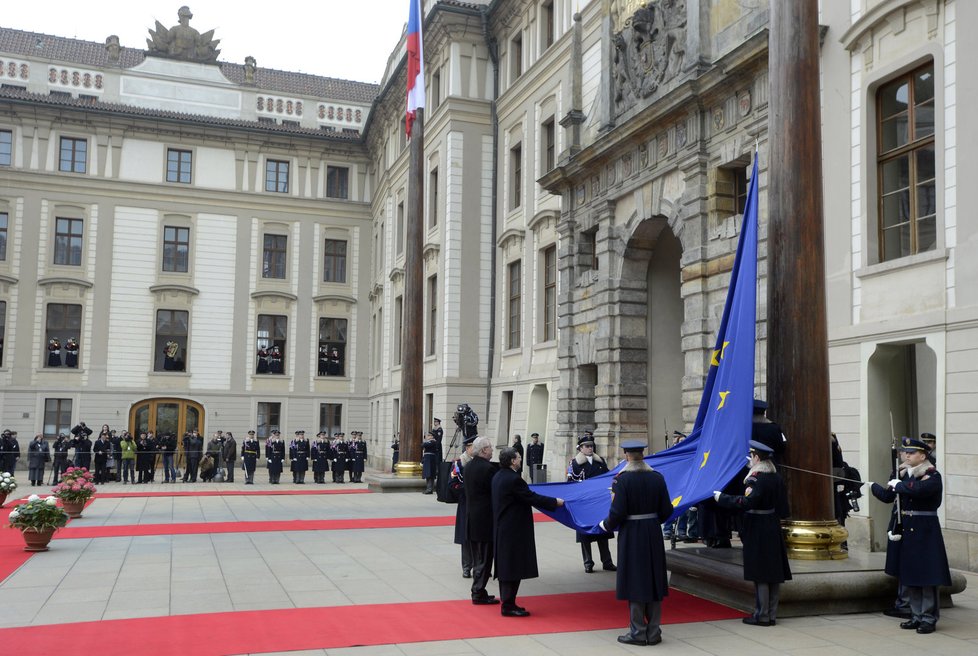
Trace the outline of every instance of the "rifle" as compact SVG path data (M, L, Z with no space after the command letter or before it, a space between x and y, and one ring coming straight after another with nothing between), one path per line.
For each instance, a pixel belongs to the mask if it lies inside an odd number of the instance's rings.
M895 542L902 540L902 536L903 530L902 521L901 502L899 494L896 494L895 504L896 520L892 531L888 531L888 539ZM900 478L898 441L894 428L892 411L889 412L890 419L892 440L891 445L892 451L891 451L894 462L894 478Z

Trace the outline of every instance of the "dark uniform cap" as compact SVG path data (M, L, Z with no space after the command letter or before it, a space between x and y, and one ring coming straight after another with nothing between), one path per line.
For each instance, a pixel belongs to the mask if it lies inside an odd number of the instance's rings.
M439 422L439 424L442 420L439 418L435 417L434 419L433 417L433 421Z
M579 448L585 445L594 445L594 440L592 435L585 431L585 434L578 438L578 448Z
M304 435L306 431L302 430L298 430L294 432L297 435Z
M530 437L539 437L539 433L535 432L533 433L531 433Z
M927 444L920 440L907 437L903 437L900 450L906 452L921 451L925 453L930 453L930 448Z
M632 452L642 452L647 448L647 444L646 440L636 439L629 439L621 442L621 447L623 451L627 453Z
M257 433L253 430L250 430L246 433L249 435L254 435Z
M271 434L276 435L280 434L280 431L277 429L275 429L271 431Z
M768 408L768 404L766 401L759 399L753 399L753 410L754 414L761 414L765 412Z
M920 438L922 441L929 442L936 442L936 436L931 433L925 432L920 434Z
M749 443L750 450L758 454L764 458L768 458L774 454L774 450L768 446L758 441L750 440Z

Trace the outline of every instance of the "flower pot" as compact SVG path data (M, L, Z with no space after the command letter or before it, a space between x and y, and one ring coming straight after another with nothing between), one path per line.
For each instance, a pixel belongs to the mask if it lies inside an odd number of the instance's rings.
M24 550L30 552L40 552L48 550L48 545L56 529L54 528L46 528L39 531L31 530L24 530L22 533L25 543Z
M85 506L85 501L70 501L64 500L62 503L63 508L70 518L75 519L82 517L82 512Z

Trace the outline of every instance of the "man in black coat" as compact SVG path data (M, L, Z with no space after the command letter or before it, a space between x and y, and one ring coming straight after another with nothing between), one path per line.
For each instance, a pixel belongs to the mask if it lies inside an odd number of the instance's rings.
M225 478L225 482L233 483L234 479L235 465L238 455L237 443L230 430L225 436L222 454L222 458L225 464L226 469Z
M53 446L54 457L52 465L53 475L51 484L56 485L60 480L63 473L67 468L68 464L68 452L71 447L71 441L65 433L60 433Z
M610 472L605 460L594 452L594 441L591 433L585 433L578 441L578 453L572 460L568 469L568 480L580 482ZM594 564L591 544L597 542L602 563L603 569L607 571L617 571L612 559L609 546L610 534L600 535L594 535L578 532L575 540L581 544L584 568L586 573L592 573L594 569Z
M75 450L74 457L74 466L90 469L91 465L91 458L92 442L90 438L93 430L86 425L85 422L81 422L70 430L74 438L72 441L72 446Z
M111 444L104 433L100 433L97 438L92 447L94 455L94 484L103 484L107 482L107 467L108 459L112 449Z
M499 458L500 468L491 483L494 529L494 553L495 577L499 582L500 596L502 601L501 614L506 617L529 617L530 612L515 603L521 580L538 576L532 512L532 507L554 511L564 503L562 499L540 495L531 491L519 473L522 467L522 457L514 448L508 448L501 452Z
M616 476L612 485L612 501L608 517L598 525L603 532L618 529L618 566L616 586L616 598L629 601L630 633L617 637L620 643L638 645L654 645L661 642L661 601L668 593L668 576L662 530L662 524L670 518L673 508L664 478L644 462L643 455L646 444L644 440L625 440L621 445L628 463Z
M203 455L203 437L199 434L198 430L195 429L184 438L184 449L186 460L186 467L182 482L197 482L198 478L198 470L201 459Z
M744 511L744 518L742 530L744 580L754 581L756 606L753 614L742 619L745 624L760 626L774 626L776 621L781 583L792 578L788 561L786 545L780 522L789 516L787 493L783 482L777 473L772 459L775 451L765 444L750 440L750 466L748 474L744 481L744 495L731 495L718 491L714 491L714 498L721 507Z
M493 451L492 441L486 437L477 437L473 443L472 451L473 457L463 471L466 502L466 533L472 550L472 576L471 595L472 603L478 605L499 604L499 600L487 593L486 588L491 572L494 536L492 498L492 480L498 469L497 464L490 462Z
M949 566L937 511L942 502L943 485L941 476L928 457L930 449L923 441L904 437L901 448L906 468L884 486L876 483L872 484L872 495L884 503L892 503L899 497L899 518L902 530L899 534L890 530L885 569L886 574L896 577L909 595L911 618L900 624L901 628L927 634L934 632L939 618L939 596L938 587L951 585Z

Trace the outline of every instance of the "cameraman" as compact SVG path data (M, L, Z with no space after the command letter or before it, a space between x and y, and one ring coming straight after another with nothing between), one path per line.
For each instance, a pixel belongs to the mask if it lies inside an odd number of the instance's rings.
M478 430L477 428L479 419L477 415L467 403L458 405L453 418L456 425L465 438L477 436Z

